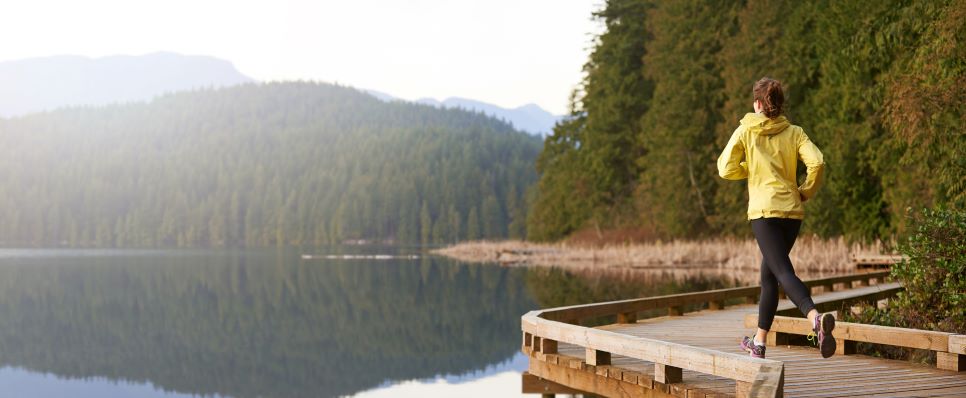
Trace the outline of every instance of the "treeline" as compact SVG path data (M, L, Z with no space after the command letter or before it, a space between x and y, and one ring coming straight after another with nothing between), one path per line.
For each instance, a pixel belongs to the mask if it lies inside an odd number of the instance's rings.
M966 204L966 45L966 0L898 1L739 1L697 0L666 2L643 0L609 0L597 16L607 25L585 67L586 79L574 95L571 118L555 128L538 160L540 179L528 222L528 237L540 240L558 239L580 229L640 227L659 237L696 237L725 234L746 234L745 211L747 196L745 185L717 178L715 160L745 112L752 112L752 83L764 75L784 81L788 118L803 129L825 154L828 181L815 199L807 204L805 230L825 236L841 235L860 240L892 235L904 229L906 209L938 205L963 208Z
M478 113L398 102L386 103L351 88L315 83L254 84L166 95L153 101L96 108L73 108L0 121L0 241L4 245L57 245L114 247L319 245L358 239L412 243L451 242L464 239L522 237L525 233L525 190L537 179L533 164L539 151L540 140L514 130L509 124Z

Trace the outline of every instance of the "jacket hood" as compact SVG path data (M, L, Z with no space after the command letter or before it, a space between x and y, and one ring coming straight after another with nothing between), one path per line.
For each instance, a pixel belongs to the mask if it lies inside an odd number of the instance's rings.
M785 116L779 116L773 119L759 113L748 113L741 119L740 124L748 127L749 131L755 134L764 135L772 135L777 134L783 131L791 125Z

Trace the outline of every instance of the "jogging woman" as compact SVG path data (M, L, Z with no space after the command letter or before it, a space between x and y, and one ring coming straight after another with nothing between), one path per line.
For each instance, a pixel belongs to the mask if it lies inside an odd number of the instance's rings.
M784 98L781 82L766 77L756 82L753 87L755 113L748 113L743 117L717 162L719 174L722 178L733 180L748 179L749 204L747 212L751 227L763 257L761 268L761 294L759 304L758 328L754 338L744 337L741 346L753 357L764 358L766 335L772 324L778 306L778 286L782 285L787 296L812 323L821 354L825 359L835 353L836 343L831 333L835 320L831 313L819 314L811 298L810 291L795 274L789 255L800 229L804 214L804 202L815 196L822 181L824 166L822 153L809 139L801 127L792 124L782 115ZM796 168L799 159L806 165L807 174L802 185L797 185Z

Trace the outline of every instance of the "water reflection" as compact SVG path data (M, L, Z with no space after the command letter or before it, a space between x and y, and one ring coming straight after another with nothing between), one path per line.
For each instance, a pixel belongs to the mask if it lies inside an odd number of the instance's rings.
M133 397L191 395L247 397L288 397L362 395L404 396L408 394L444 396L449 392L473 390L477 397L493 390L498 395L519 391L519 373L527 361L519 353L519 316L531 309L734 286L740 278L694 271L679 275L666 271L533 269L461 264L433 256L413 260L302 260L298 251L82 251L0 250L0 379L10 387L40 395L38 384L52 388L66 380L109 395ZM325 253L407 252L405 248L333 248L318 249Z
M300 261L296 253L254 253L250 252L168 256L150 255L123 256L8 257L0 259L0 348L2 364L72 378L100 377L153 384L163 389L196 394L217 394L241 397L269 396L274 397L332 396L349 394L395 380L428 378L441 374L462 374L504 361L517 352L519 315L535 305L525 291L523 270L474 265L456 265L435 258L418 261Z

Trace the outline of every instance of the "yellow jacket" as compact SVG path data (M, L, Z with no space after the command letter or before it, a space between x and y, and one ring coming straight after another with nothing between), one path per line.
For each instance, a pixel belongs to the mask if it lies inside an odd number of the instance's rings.
M718 173L721 177L730 180L748 179L749 202L747 219L770 218L781 218L804 219L803 195L807 201L816 194L823 179L824 167L823 155L809 139L801 127L792 124L783 116L771 119L759 113L747 113L717 160ZM808 169L803 185L797 185L796 167L800 158Z

